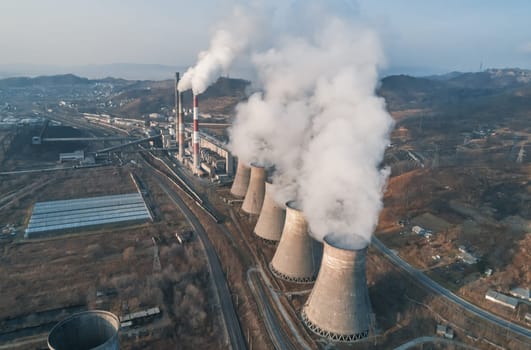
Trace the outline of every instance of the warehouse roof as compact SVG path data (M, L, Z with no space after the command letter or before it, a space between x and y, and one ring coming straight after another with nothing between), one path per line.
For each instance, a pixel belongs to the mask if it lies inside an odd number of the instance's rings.
M36 234L53 231L57 231L129 221L138 221L152 219L151 215L140 193L131 193L133 194L115 195L68 200L61 200L36 203L33 210L26 232L26 237Z

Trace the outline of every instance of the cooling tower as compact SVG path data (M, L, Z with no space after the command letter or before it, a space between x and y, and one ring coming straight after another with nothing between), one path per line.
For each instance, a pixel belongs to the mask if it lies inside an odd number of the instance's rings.
M312 283L316 278L322 254L322 244L313 239L309 234L308 228L308 224L302 212L294 201L286 202L286 214L284 226L280 240L270 265L271 272L277 277L291 282L302 283Z
M118 331L120 326L120 322L117 316L109 312L103 311L95 310L76 314L62 321L53 327L48 337L48 345L49 349L62 350L66 349L87 350L91 349L96 350L115 350L119 349Z
M256 164L251 164L251 171L250 176L249 183L242 206L242 210L249 214L258 215L262 207L263 202L265 194L265 189L266 171L264 167Z
M250 179L251 168L246 165L242 162L238 160L238 165L234 181L230 191L232 195L242 198L244 197L247 191Z
M302 318L307 327L315 333L333 341L352 342L363 339L368 337L371 326L371 309L366 279L366 254L367 248L357 249L343 248L334 239L333 235L327 235L324 239L324 252L320 269L317 279L310 295L301 312Z
M274 242L279 241L281 236L286 214L284 206L277 204L273 197L275 186L269 182L265 182L265 195L261 211L257 222L254 231L256 235L265 240Z

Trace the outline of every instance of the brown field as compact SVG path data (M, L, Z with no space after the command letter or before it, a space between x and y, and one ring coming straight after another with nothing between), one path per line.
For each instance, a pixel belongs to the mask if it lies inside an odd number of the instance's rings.
M121 345L123 349L162 348L190 348L221 349L222 335L217 317L213 317L212 294L204 255L197 239L184 246L177 245L174 233L188 227L180 212L149 179L145 179L149 187L156 219L154 223L100 229L36 240L23 240L21 231L13 242L1 241L0 288L3 292L0 304L0 336L7 340L6 333L20 331L28 327L37 327L32 335L45 335L52 325L72 312L87 309L104 309L119 315L157 306L162 310L162 317L140 329L122 330ZM0 213L0 222L20 224L26 220L32 204L37 201L134 192L134 187L129 176L129 168L101 168L86 170L72 170L44 176L38 180L50 182L37 191L21 197ZM28 178L13 178L1 183L2 193L28 182ZM152 237L158 242L161 270L154 267L154 250ZM43 340L26 348L32 349ZM105 292L100 297L96 292Z

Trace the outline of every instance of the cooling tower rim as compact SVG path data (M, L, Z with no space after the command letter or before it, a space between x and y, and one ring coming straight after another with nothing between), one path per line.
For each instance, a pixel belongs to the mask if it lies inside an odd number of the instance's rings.
M250 165L242 160L239 160L238 158L238 167L240 167L250 169Z
M370 330L365 330L359 333L343 334L323 329L309 319L305 312L306 304L301 311L300 315L303 322L312 332L319 336L324 337L335 342L353 343L367 338L369 337Z
M290 200L285 203L286 208L288 208L297 211L302 211L302 209L300 204L301 203L296 200Z
M252 162L251 164L250 162L250 167L253 168L265 169L267 167L263 164L258 162Z
M347 252L357 252L366 250L370 242L366 242L360 237L358 242L348 242L343 241L344 235L337 234L332 232L325 235L323 239L323 243L333 248Z
M99 317L104 316L103 318L110 322L108 323L113 326L115 332L113 336L115 336L119 331L121 325L120 320L118 316L110 312L102 310L89 310L82 312L76 313L64 319L52 327L52 328L48 334L47 343L50 348L53 346L50 341L56 331L60 329L65 324L81 318L85 316L95 316ZM104 344L113 337L109 337L103 344Z

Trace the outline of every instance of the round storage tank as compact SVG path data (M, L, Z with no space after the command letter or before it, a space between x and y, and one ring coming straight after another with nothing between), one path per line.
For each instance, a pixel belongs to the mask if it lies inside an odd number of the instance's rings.
M48 345L49 349L60 350L74 349L79 350L115 350L119 349L118 331L120 326L120 322L117 316L109 312L103 311L95 310L80 313L73 315L62 321L53 327L48 337Z

